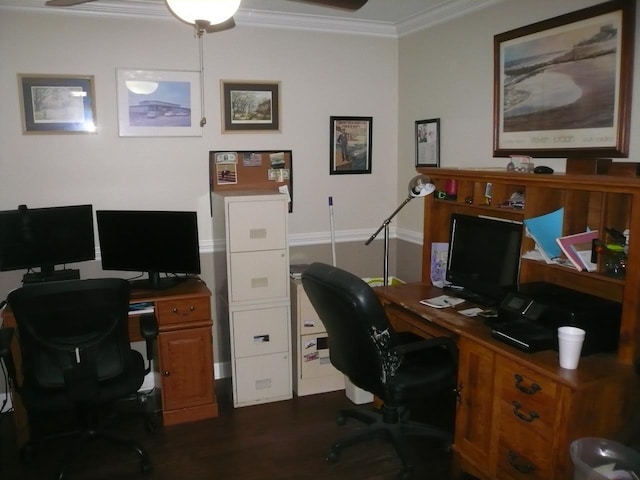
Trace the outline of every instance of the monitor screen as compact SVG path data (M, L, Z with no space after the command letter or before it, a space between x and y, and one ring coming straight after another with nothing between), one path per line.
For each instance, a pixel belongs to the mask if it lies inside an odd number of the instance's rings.
M517 286L520 261L520 254L523 230L522 224L490 218L457 214L451 215L446 279L454 285L486 298L486 302L478 303L495 304L502 300L508 291L512 290Z
M148 279L132 283L133 288L167 288L179 281L180 275L200 274L199 244L196 212L172 211L139 211L117 210L98 210L96 214L102 266L104 270L148 272ZM160 278L161 273L178 275L170 277Z
M0 212L0 271L40 268L40 272L27 273L23 280L26 282L37 281L60 280L70 278L79 278L79 272L75 270L55 270L55 266L95 259L94 226L92 205L66 206L30 209L23 205L19 209Z

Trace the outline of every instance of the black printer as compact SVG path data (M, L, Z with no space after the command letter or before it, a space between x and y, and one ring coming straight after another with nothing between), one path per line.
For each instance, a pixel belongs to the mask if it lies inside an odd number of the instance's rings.
M501 303L498 309L498 317L492 323L492 336L521 350L531 353L543 350L558 349L557 328L561 326L573 326L585 330L586 334L581 354L585 355L616 350L618 345L621 311L621 304L619 303L545 282L535 282L520 285L517 292L509 293Z

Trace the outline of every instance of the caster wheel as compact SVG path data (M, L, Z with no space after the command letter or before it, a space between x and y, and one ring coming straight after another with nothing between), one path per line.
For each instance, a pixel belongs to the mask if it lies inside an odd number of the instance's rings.
M146 474L150 474L153 470L153 466L150 461L144 459L141 463L141 467L140 469L141 473Z
M23 446L20 451L20 459L23 464L29 464L33 463L35 453L34 448L32 445L28 444L28 445Z
M331 449L327 454L325 458L328 463L336 463L339 459L339 451L335 450L336 449Z

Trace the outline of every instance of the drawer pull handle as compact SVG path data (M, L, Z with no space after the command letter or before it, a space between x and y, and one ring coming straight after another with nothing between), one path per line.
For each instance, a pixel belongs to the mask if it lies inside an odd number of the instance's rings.
M169 371L165 371L164 370L163 375L166 377L170 376L170 372Z
M178 310L175 306L172 310L173 313L178 313Z
M519 411L522 406L519 402L515 401L513 401L514 410L513 411L514 415L515 415L522 420L528 422L532 422L536 419L539 418L539 414L533 410L527 415Z
M508 458L509 464L519 472L524 474L528 474L533 472L536 468L534 464L529 463L517 464L518 456L514 451L509 450L508 454Z
M195 308L192 304L189 309L191 310L189 311L194 311L195 309Z
M530 387L525 387L522 383L524 379L520 374L514 374L515 382L515 386L522 392L529 395L532 395L538 392L542 389L540 385L536 383L532 383Z

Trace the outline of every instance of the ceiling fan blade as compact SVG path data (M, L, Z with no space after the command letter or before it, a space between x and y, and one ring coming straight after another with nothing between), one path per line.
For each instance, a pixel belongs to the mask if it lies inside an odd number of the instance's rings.
M320 5L354 11L359 9L366 4L368 0L292 0L304 3Z
M235 22L233 18L234 17L232 17L227 20L221 23L216 24L207 26L204 30L208 33L212 33L224 31L235 27Z
M72 6L90 2L95 1L96 0L49 0L45 2L46 7L47 6L56 6L61 7Z

